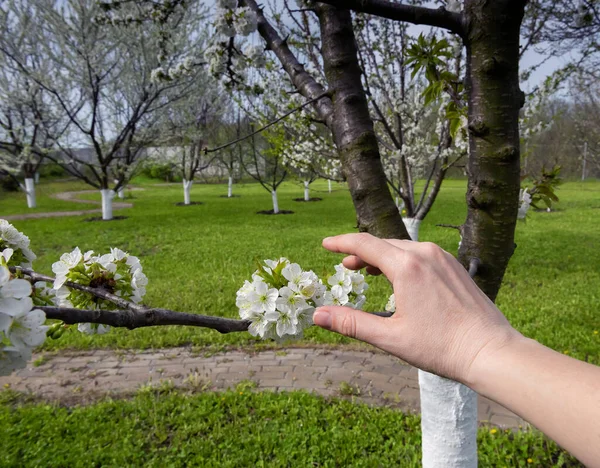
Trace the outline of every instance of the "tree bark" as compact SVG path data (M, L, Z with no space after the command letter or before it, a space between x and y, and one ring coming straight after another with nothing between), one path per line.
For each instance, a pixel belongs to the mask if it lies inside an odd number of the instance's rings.
M28 208L36 208L36 201L35 184L33 178L27 177L29 178L25 178L25 190Z
M191 196L190 194L193 182L194 181L190 180L183 179L184 200L184 204L186 205L190 205L191 203Z
M381 162L377 141L369 111L365 92L362 84L357 49L350 12L323 4L317 4L316 9L320 25L325 75L332 93L333 117L329 125L341 158L343 171L348 183L357 214L358 229L382 238L409 238L397 208L388 189L384 171Z
M279 212L278 198L276 190L272 190L271 194L272 194L273 213L276 214L280 213Z
M101 189L102 205L102 220L113 220L113 199L115 195L114 191L107 189Z
M474 280L491 300L495 300L507 266L515 248L514 234L517 218L520 183L520 146L518 126L518 114L523 102L524 96L519 87L519 33L524 11L525 0L497 0L490 2L479 0L468 0L464 3L467 20L467 89L469 97L469 139L470 151L467 168L469 178L467 194L468 214L461 233L463 238L459 253L459 259L466 268L474 257L481 261Z

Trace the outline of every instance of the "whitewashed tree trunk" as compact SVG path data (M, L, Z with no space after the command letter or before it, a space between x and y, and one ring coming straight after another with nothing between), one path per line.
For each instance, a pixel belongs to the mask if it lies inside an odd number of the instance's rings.
M124 191L124 187L122 187L117 191L117 195L119 199L124 199L125 197ZM117 183L118 185L119 181L115 179L114 182L116 185Z
M304 181L304 201L308 201L307 202L310 200L309 191L309 183L308 181Z
M418 374L420 388L422 428L422 468L477 468L477 394L469 388L457 382L420 370Z
M232 196L232 192L233 178L230 176L228 180L228 198L231 198Z
M331 193L332 191L332 186L331 181L332 180L328 179L328 192Z
M109 220L113 219L113 199L115 195L115 191L108 189L101 189L102 205L102 220Z
M25 190L27 201L28 208L35 208L36 206L36 201L35 186L34 179L32 178L26 178L25 181Z
M406 228L409 235L413 241L418 241L419 235L419 231L421 220L413 218L402 218Z
M189 206L191 202L190 193L193 184L193 180L189 180L183 179L184 199L184 204Z
M35 172L34 176L34 180L36 184L39 184L40 176L39 172Z
M270 193L272 193L272 197L273 209L274 213L277 214L279 213L279 209L278 202L277 194L276 190L274 190Z

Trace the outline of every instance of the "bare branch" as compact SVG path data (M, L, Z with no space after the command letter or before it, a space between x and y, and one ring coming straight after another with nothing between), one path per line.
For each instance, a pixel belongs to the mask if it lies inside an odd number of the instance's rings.
M44 306L35 308L45 311L47 318L60 320L68 324L85 323L95 323L131 329L153 326L160 326L173 325L203 327L213 329L221 333L226 333L247 331L251 322L242 320L196 314L171 311L172 310L148 308L139 311L127 310L86 310L71 308L48 307Z
M325 91L316 97L305 102L299 106L293 109L255 131L245 136L215 148L205 148L203 153L207 154L221 150L245 140L254 136L262 132L283 120L292 114L301 110L305 107L325 97L331 97L331 91Z
M322 3L325 3L339 8L352 10L398 21L444 28L463 37L466 31L462 14L449 11L442 7L436 9L407 5L384 0L318 0Z

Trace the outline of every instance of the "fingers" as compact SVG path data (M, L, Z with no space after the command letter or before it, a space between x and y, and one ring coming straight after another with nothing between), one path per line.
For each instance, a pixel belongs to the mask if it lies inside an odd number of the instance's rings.
M345 267L352 270L359 270L363 268L366 268L367 273L374 276L383 274L379 269L368 264L358 257L351 255L352 256L345 257L342 262Z
M382 343L382 339L389 330L389 322L385 323L388 319L370 314L347 307L335 306L325 306L317 309L313 317L314 323L319 326L328 330L378 346Z
M362 260L364 266L369 265L378 269L385 274L389 279L393 277L394 268L397 264L399 258L402 254L403 250L383 240L366 233L361 233L357 234L346 234L327 238L323 240L323 246L327 249L333 252L346 253L358 258L358 260L349 260L350 263L355 262L358 266Z

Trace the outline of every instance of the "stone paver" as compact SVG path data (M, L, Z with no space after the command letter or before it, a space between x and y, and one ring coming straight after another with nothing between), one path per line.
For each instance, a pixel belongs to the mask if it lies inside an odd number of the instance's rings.
M3 216L4 219L9 220L20 220L46 218L76 216L103 212L100 208L97 209L93 209L70 211L34 213ZM101 205L100 201L80 199L75 197L81 194L93 193L97 193L97 190L84 190L82 191L77 191L63 192L51 195L54 198L75 203L93 205ZM132 203L113 201L113 210L125 209L134 207ZM130 190L143 190L143 188L131 188Z
M64 353L54 356L48 355L39 366L31 366L7 377L0 377L0 386L33 394L44 399L67 401L82 399L89 402L100 396L130 393L148 385L160 385L166 382L177 387L218 390L233 387L243 381L254 381L258 390L290 391L302 389L326 396L341 396L370 404L392 406L408 412L419 412L419 393L417 369L391 356L367 351L359 351L295 348L284 351L264 351L253 354L235 351L209 356L194 354L187 348L174 348L161 351L118 353L102 350L80 353ZM493 401L479 396L478 413L480 424L495 425L509 429L528 427L528 423Z

